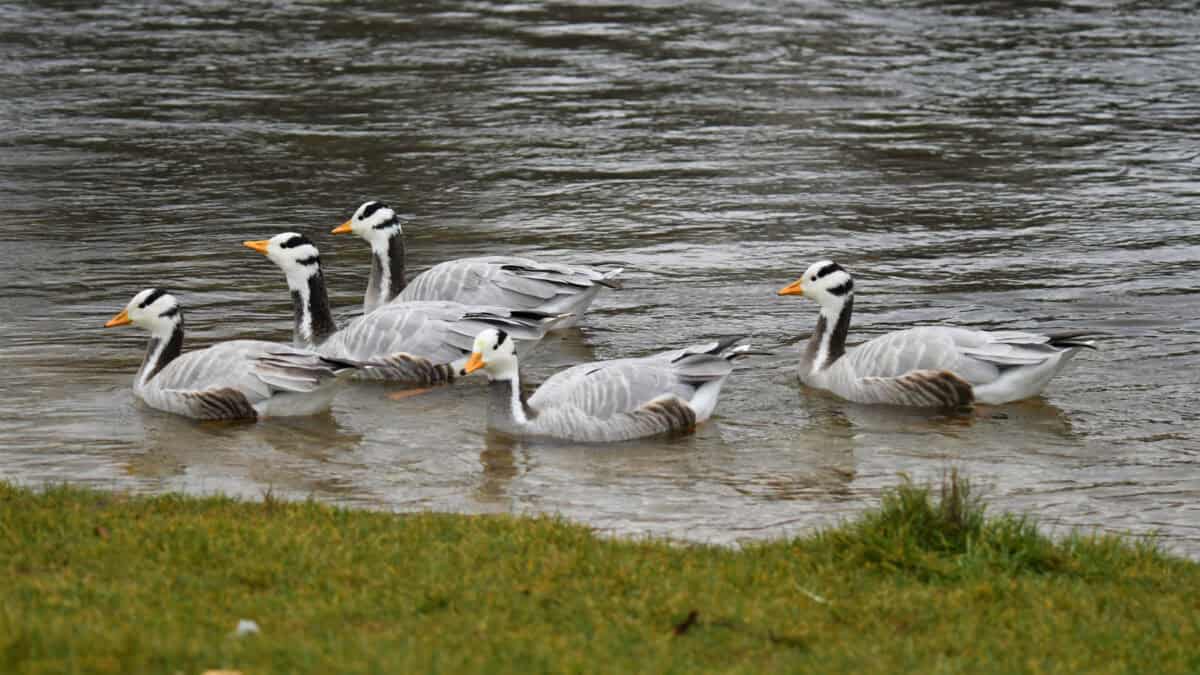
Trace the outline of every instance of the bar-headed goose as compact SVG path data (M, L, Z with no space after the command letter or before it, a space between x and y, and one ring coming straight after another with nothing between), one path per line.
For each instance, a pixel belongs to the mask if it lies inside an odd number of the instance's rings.
M601 272L590 267L545 263L519 257L493 256L456 259L438 264L411 280L406 280L404 238L401 222L393 209L378 201L368 201L359 206L351 218L333 230L334 234L353 233L367 241L372 249L372 266L364 301L364 311L369 312L391 301L446 301L544 311L548 313L572 315L552 326L556 329L572 326L591 304L602 287L620 287L615 279L623 270Z
M830 391L853 402L928 407L962 407L974 403L999 404L1036 396L1082 347L1095 348L1090 342L1078 339L1087 332L1046 335L1016 331L985 331L945 326L918 327L885 334L847 351L846 343L853 306L854 284L850 273L833 261L825 260L812 264L800 279L778 291L779 295L804 295L816 301L821 306L817 326L802 355L799 378L807 385Z
M511 435L550 438L586 442L613 442L666 433L688 432L713 413L724 380L732 370L731 360L745 352L749 346L734 347L734 340L699 345L644 357L585 363L557 372L526 399L521 389L518 362L511 336L502 330L489 329L479 333L465 371L485 370L491 380L488 413L488 427Z
M134 393L152 408L199 419L256 419L260 417L313 414L328 409L341 381L358 370L362 364L319 355L309 351L269 342L253 340L236 340L220 343L204 349L183 353L184 328L183 315L176 298L161 289L149 288L138 293L105 327L132 324L150 331L149 347L134 382Z
M548 327L563 317L542 312L463 304L454 302L396 302L354 319L339 331L332 317L318 250L306 236L287 231L267 240L243 242L245 246L264 254L285 273L294 306L294 343L329 356L372 362L372 368L363 371L361 376L372 379L384 379L416 386L425 386L449 382L459 375L470 351L474 336L487 327L498 327L510 332L523 351L531 349L544 335Z

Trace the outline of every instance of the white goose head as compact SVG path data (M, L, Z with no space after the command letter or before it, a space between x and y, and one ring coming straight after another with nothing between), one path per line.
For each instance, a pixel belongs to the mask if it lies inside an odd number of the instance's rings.
M147 288L139 293L115 316L105 324L105 328L131 324L149 331L152 335L171 335L182 320L182 316L177 299L160 288Z
M265 255L283 271L287 277L290 286L295 287L306 285L309 278L320 273L320 261L318 248L305 236L294 232L287 232L276 235L269 240L245 241L242 245Z
M472 353L464 368L464 372L471 373L482 368L492 380L509 380L516 376L518 369L518 363L515 351L515 341L503 330L488 328L479 333L475 340Z
M814 300L823 308L833 309L840 308L853 296L853 279L849 272L832 260L823 260L812 264L799 279L778 291L778 295L802 295Z
M351 218L333 230L333 234L354 233L370 243L373 249L386 250L391 239L395 236L402 234L402 226L398 215L392 208L379 201L371 200L360 205Z

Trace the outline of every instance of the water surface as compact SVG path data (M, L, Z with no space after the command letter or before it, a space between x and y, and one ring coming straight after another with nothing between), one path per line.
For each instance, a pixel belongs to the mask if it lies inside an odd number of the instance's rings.
M1053 526L1163 534L1172 550L1200 556L1200 447L1195 400L1200 379L1200 136L1200 18L1189 3L939 3L498 3L432 1L398 10L393 3L210 2L119 8L96 2L0 5L0 390L0 477L28 484L62 481L147 492L278 494L381 509L560 513L604 531L725 543L806 531L868 507L902 472L926 480L955 467L980 481L996 508L1032 511ZM365 244L326 234L366 198L383 198L406 215L411 266L417 271L451 257L504 253L625 266L625 289L602 295L580 329L557 336L526 365L529 382L580 361L640 354L713 337L743 335L778 354L745 361L727 385L716 418L691 437L597 447L516 443L486 433L481 383L470 383L395 402L386 386L359 386L339 397L330 415L249 425L201 424L157 413L136 402L128 386L144 351L144 334L99 328L142 287L166 285L183 301L193 348L236 337L288 340L291 322L282 274L238 243L288 230L307 232L322 248L334 304L348 316L360 302L369 260ZM773 295L812 261L834 257L858 276L854 340L919 323L953 322L970 327L1105 331L1099 352L1085 354L1038 399L959 418L862 408L798 386L794 344L816 321L812 303Z

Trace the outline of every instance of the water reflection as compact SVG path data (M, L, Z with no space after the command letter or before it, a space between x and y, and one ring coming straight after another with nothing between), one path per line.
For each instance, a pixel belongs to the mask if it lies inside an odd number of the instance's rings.
M333 498L358 493L349 475L363 469L347 457L362 441L363 435L341 425L329 414L295 418L279 418L260 423L237 421L196 421L156 411L137 403L139 414L133 424L141 423L141 439L124 459L123 472L138 479L142 488L178 489L182 486L197 487L203 491L222 492L258 497L266 489L280 495L301 497L318 494Z
M807 403L810 410L819 411L859 433L880 432L910 434L936 434L952 440L968 436L976 439L988 433L987 427L1008 429L1017 428L1040 436L1045 435L1058 441L1079 440L1072 432L1070 420L1063 410L1040 397L1003 405L978 405L968 410L927 410L888 406L863 405L839 400L827 392L801 387L801 399Z
M485 438L485 447L479 455L482 472L480 480L475 490L475 498L483 504L496 506L505 511L511 499L509 487L513 480L521 474L522 470L517 459L518 453L524 451L520 443L508 435L488 432Z
M1200 233L1195 226L1198 14L1187 6L1130 6L1120 12L1080 3L643 4L435 2L414 6L283 2L254 7L216 0L184 6L8 5L0 7L0 116L1 243L0 360L0 403L0 477L28 482L74 480L106 487L261 495L266 489L372 508L556 512L614 533L649 533L725 543L804 530L857 512L902 473L935 479L952 465L988 485L997 508L1030 509L1060 525L1163 532L1178 551L1200 553L1195 393L1200 385ZM359 308L369 263L367 247L327 235L359 202L382 197L404 213L413 272L449 258L496 253L625 266L625 289L602 294L584 325L541 347L526 366L531 384L579 361L629 356L715 337L743 335L777 355L745 360L728 382L716 418L693 437L603 449L501 442L486 434L480 382L392 401L388 387L356 387L339 397L330 416L215 429L145 411L128 391L145 339L98 329L139 288L162 285L179 295L188 313L188 349L242 336L288 341L292 316L278 272L238 245L284 229L304 232L321 247L334 307ZM1106 329L1099 353L1082 355L1040 399L963 418L856 407L797 386L791 344L816 321L813 307L779 301L772 292L823 256L837 259L862 277L853 332L860 339L920 323L948 322L983 328Z

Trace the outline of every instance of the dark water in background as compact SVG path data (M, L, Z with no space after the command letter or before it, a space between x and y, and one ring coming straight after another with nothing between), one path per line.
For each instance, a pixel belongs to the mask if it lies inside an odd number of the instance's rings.
M142 491L275 493L394 510L557 512L604 530L723 542L803 531L867 507L902 471L924 480L955 466L983 484L995 508L1035 511L1048 525L1163 533L1173 550L1200 556L1200 434L1196 434L1200 319L1200 17L1190 3L937 3L636 3L489 3L259 4L198 1L159 7L74 3L0 4L0 477L32 485L61 480ZM466 255L517 253L576 262L618 261L627 268L625 290L603 295L581 328L542 348L527 368L530 381L581 360L639 354L715 336L748 334L763 348L792 343L816 321L812 303L773 295L817 258L834 257L858 274L857 339L920 322L954 322L979 328L1103 329L1102 351L1085 354L1037 400L1003 407L997 417L950 419L859 408L797 386L793 348L745 363L728 383L716 419L691 438L598 448L506 443L485 434L482 388L469 384L393 402L386 387L362 386L340 396L331 416L248 425L198 424L150 411L134 401L128 385L144 351L144 333L99 328L140 288L164 284L182 297L193 347L235 337L287 339L291 325L282 274L238 243L292 229L313 234L325 257L335 305L351 311L360 303L368 262L365 244L324 234L367 198L384 198L406 214L412 267Z

